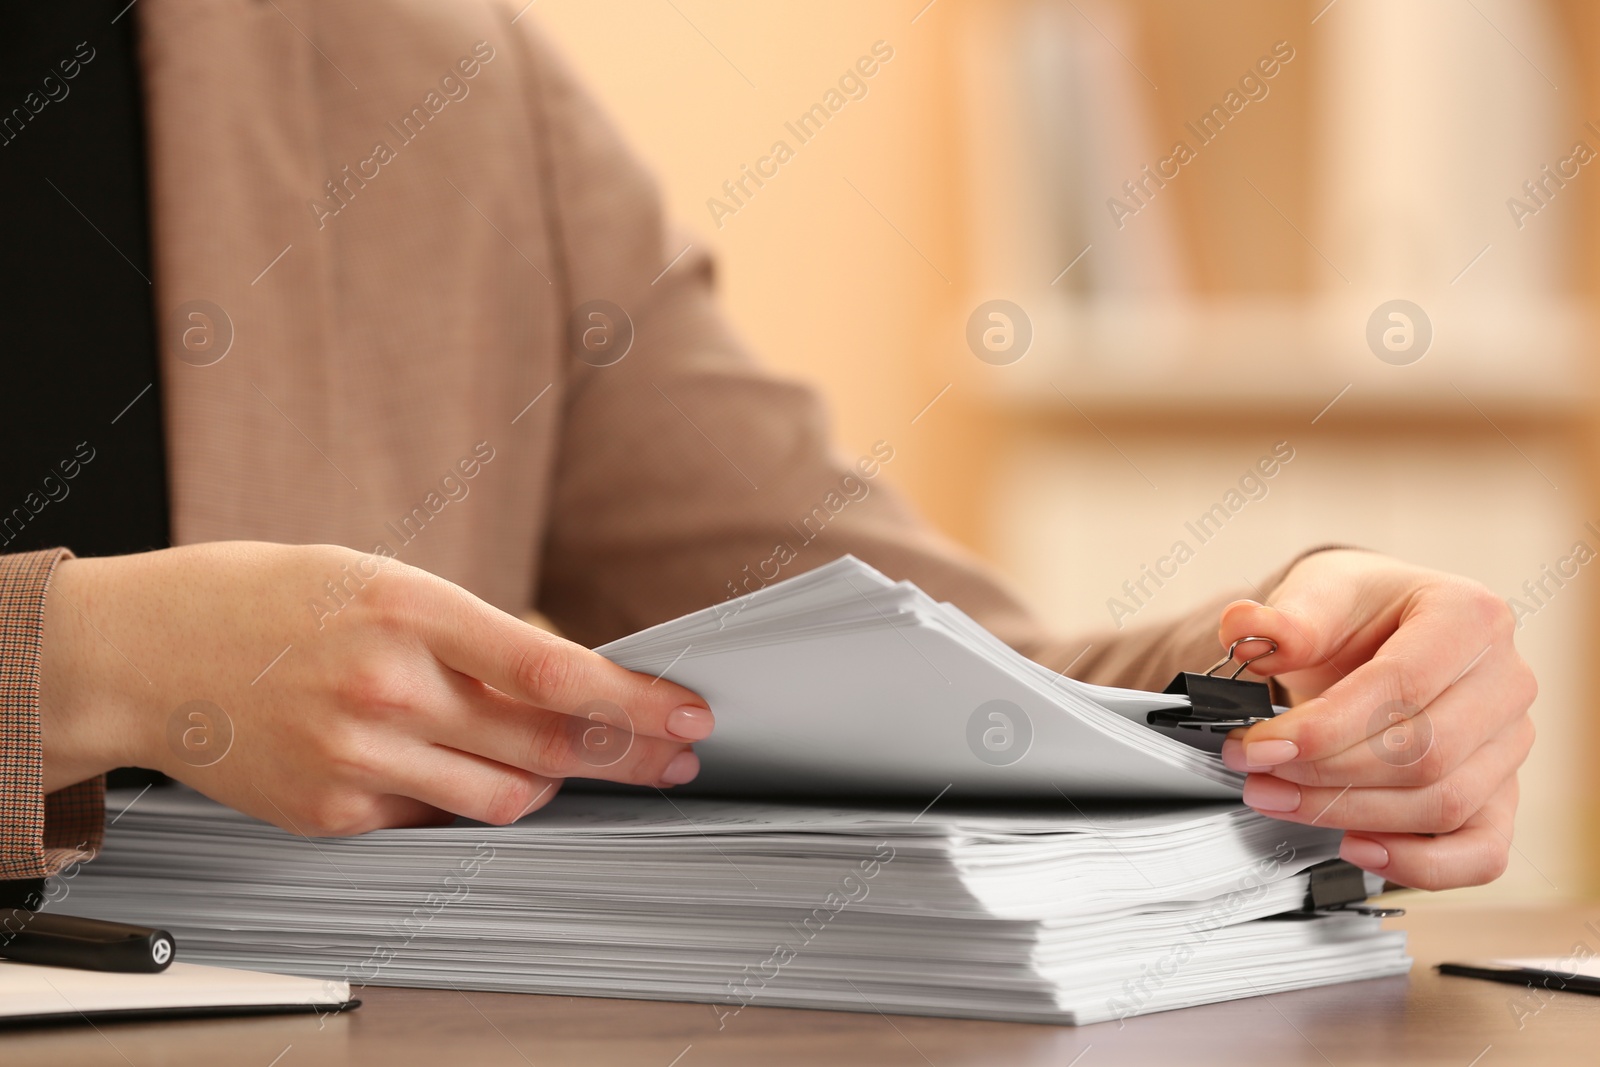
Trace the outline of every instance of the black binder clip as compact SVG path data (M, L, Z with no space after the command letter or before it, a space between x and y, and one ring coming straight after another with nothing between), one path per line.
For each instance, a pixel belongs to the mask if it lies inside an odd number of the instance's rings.
M1238 679L1239 675L1252 663L1277 651L1277 643L1273 639L1247 635L1229 645L1228 654L1202 674L1180 672L1163 692L1184 695L1190 698L1190 707L1150 711L1146 721L1151 726L1174 727L1223 733L1273 718L1276 713L1271 702L1270 691L1266 683ZM1241 644L1254 641L1264 642L1271 646L1267 651L1243 660L1231 675L1223 678L1215 673L1234 659L1235 651Z
M1306 900L1302 910L1306 915L1355 914L1380 918L1398 917L1405 914L1404 909L1375 907L1364 904L1368 897L1365 881L1365 872L1343 860L1333 859L1309 868L1310 881Z

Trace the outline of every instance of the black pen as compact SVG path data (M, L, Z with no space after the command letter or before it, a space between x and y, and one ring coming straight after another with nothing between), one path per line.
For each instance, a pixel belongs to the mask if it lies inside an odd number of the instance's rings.
M0 910L0 956L13 961L76 969L138 973L164 972L175 956L175 941L168 931L133 925L17 908Z

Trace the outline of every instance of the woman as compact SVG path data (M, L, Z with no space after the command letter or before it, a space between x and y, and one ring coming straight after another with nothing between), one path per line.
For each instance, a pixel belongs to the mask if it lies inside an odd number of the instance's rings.
M867 467L832 456L816 398L755 368L715 312L707 258L664 233L652 182L515 5L227 0L144 0L135 8L84 0L22 11L5 43L4 212L14 283L4 323L8 351L0 586L0 877L39 877L99 843L103 773L124 764L157 768L234 807L304 834L343 834L465 816L504 823L538 807L574 774L669 786L692 780L715 714L692 692L618 669L584 647L723 599L826 492ZM1007 642L1057 669L1094 682L1155 688L1246 634L1275 638L1279 650L1253 665L1299 702L1294 711L1229 741L1224 759L1250 774L1245 801L1280 818L1346 828L1344 858L1402 884L1433 888L1487 881L1504 869L1535 685L1513 645L1510 611L1483 586L1360 551L1313 551L1264 583L1267 605L1228 596L1174 624L1054 638L990 577L879 485L843 510L786 565L792 574L848 552L963 608ZM597 700L623 707L640 739L615 766L583 760L584 709ZM1431 726L1421 758L1397 760L1383 742L1391 729ZM521 618L537 609L566 635Z

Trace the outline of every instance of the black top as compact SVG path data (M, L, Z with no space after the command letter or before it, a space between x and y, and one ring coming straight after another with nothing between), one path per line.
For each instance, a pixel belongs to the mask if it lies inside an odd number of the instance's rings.
M132 6L125 0L50 0L9 6L0 42L0 312L0 554L63 545L82 555L108 555L166 547L170 540L152 289L143 121Z

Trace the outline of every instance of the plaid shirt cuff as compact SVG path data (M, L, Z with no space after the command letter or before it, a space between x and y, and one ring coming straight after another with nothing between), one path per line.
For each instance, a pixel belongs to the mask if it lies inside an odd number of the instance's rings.
M100 848L103 832L104 778L93 779L46 796L43 791L42 752L39 700L45 600L51 576L57 563L71 554L63 548L0 556L0 880L47 877L71 863L89 858Z

